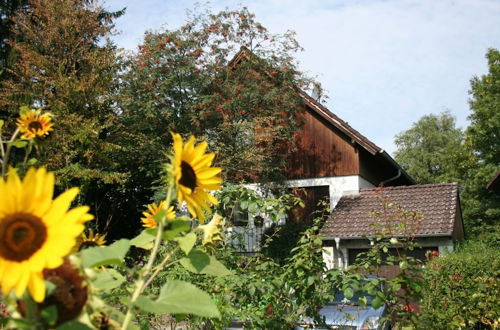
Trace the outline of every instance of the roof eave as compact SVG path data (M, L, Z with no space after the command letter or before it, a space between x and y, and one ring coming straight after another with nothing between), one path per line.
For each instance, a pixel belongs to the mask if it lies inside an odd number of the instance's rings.
M350 240L348 239L357 240L364 240L368 239L373 238L376 236L374 235L372 236L323 236L321 239L324 241L334 240L337 238L341 240ZM431 234L418 234L414 236L420 238L431 237L452 237L452 233L435 233ZM399 238L402 237L408 237L405 235L392 235L391 237Z

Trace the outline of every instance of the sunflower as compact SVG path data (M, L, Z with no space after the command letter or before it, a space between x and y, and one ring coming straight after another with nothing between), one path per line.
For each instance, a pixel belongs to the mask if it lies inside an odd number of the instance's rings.
M166 201L161 201L158 206L156 203L152 203L147 206L149 212L143 212L144 217L140 219L143 223L143 227L152 228L156 228L157 224L155 218L154 220L154 216L160 212L161 210L166 208ZM167 212L166 216L167 220L174 220L176 217L173 206L170 206Z
M79 236L78 240L77 249L75 250L79 251L82 250L86 248L105 245L106 241L105 238L105 234L102 235L97 233L94 233L92 229L89 229L88 234L87 236L85 232L84 232Z
M178 134L172 133L174 154L173 156L172 177L177 188L177 199L180 204L185 201L188 209L191 215L198 218L200 222L204 222L205 218L204 210L211 214L210 204L218 205L218 201L208 192L211 190L219 190L222 182L221 178L217 176L221 171L221 168L210 167L215 156L213 153L205 153L207 146L207 142L203 142L195 146L195 139L192 135L187 142L183 145L182 137Z
M53 124L51 115L48 113L41 114L41 110L35 110L31 109L31 110L21 112L20 117L17 121L17 125L21 133L23 133L22 138L25 139L34 139L35 137L39 137L50 134L48 133L53 130L52 128Z
M78 188L72 188L63 193L53 200L54 182L54 174L48 172L43 168L38 169L30 168L22 181L14 170L10 169L6 180L0 178L0 284L3 294L7 295L14 289L17 296L21 297L27 288L35 301L40 302L44 300L45 294L45 285L42 273L44 269L53 269L59 267L63 262L63 258L72 250L77 238L84 229L84 222L94 218L88 212L89 208L85 205L68 210L72 201L78 193Z

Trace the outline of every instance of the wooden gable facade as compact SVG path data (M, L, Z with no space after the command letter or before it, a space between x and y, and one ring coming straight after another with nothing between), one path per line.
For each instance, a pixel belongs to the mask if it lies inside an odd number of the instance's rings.
M297 136L297 150L290 158L287 170L287 176L290 180L358 175L375 186L382 184L387 186L410 185L415 183L404 170L382 149L377 146L304 92L300 92L305 104L302 109L303 123L302 129Z

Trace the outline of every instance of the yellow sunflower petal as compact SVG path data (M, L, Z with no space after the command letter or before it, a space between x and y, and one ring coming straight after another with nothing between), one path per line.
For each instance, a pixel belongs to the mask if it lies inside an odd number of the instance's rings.
M68 190L63 193L56 198L53 202L48 212L45 216L45 220L49 225L53 225L60 221L65 212L69 209L71 203L79 192L79 189L75 187Z
M8 188L5 196L2 197L6 203L6 209L4 210L6 214L18 212L21 208L20 203L22 191L22 186L21 181L15 170L12 168L10 168L7 176L6 185Z
M2 291L3 295L5 295L9 293L13 288L18 281L21 274L21 268L19 263L12 263L12 262L7 265L8 269L7 268L8 273L2 280Z
M179 155L182 154L182 137L179 135L181 134L173 133L172 132L173 142L173 147L175 155ZM178 161L180 164L181 159L179 157Z
M45 297L45 286L43 277L41 273L36 273L31 275L28 284L28 288L31 295L34 300L39 303L43 301Z
M209 179L215 176L220 173L222 169L220 168L209 168L201 170L197 173L197 179L204 180Z
M27 287L30 276L29 272L26 272L25 267L23 267L23 268L20 275L19 280L15 287L15 293L18 297L22 297Z
M45 287L42 275L43 269L51 269L61 265L65 256L70 253L71 249L75 244L77 238L84 229L83 222L92 218L86 206L70 209L70 204L78 192L77 188L70 189L52 201L55 180L53 175L42 168L37 170L29 169L22 182L14 170L10 170L7 180L0 179L0 233L0 286L3 294L9 294L13 289L17 296L22 296L27 288L35 301L41 302L45 296ZM20 227L26 231L26 235L15 236Z
M184 145L182 145L182 139L179 134L172 133L174 140L174 151L171 167L167 166L170 171L170 177L175 177L175 181L178 201L181 205L185 201L189 212L193 217L197 217L202 222L205 218L204 210L210 213L210 206L217 203L216 199L208 194L209 191L219 189L223 179L216 177L222 170L219 168L214 168L210 167L215 155L205 153L209 143L203 142L195 146L195 139L192 135Z
M214 158L215 158L215 154L211 153L210 154L206 154L206 155L193 162L192 167L196 170L202 169L202 168L211 166L211 164Z

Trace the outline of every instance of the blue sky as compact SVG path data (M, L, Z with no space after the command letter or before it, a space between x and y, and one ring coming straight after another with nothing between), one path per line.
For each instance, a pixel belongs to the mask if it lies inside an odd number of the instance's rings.
M412 124L424 115L449 110L457 119L457 125L465 129L470 111L468 106L470 79L475 75L482 75L488 71L485 55L488 48L500 48L500 0L388 0L384 1L294 0L270 0L236 1L224 0L210 2L210 6L215 12L225 8L238 9L243 5L256 15L256 19L273 33L283 33L289 30L295 30L297 39L304 49L297 57L300 62L299 68L320 81L329 96L327 107L376 144L390 153L395 150L394 137L397 133L410 128ZM185 10L194 8L196 1L154 0L107 0L104 5L111 10L127 7L126 14L116 21L116 27L121 33L113 38L119 46L129 50L135 50L146 30L175 29L186 21Z

